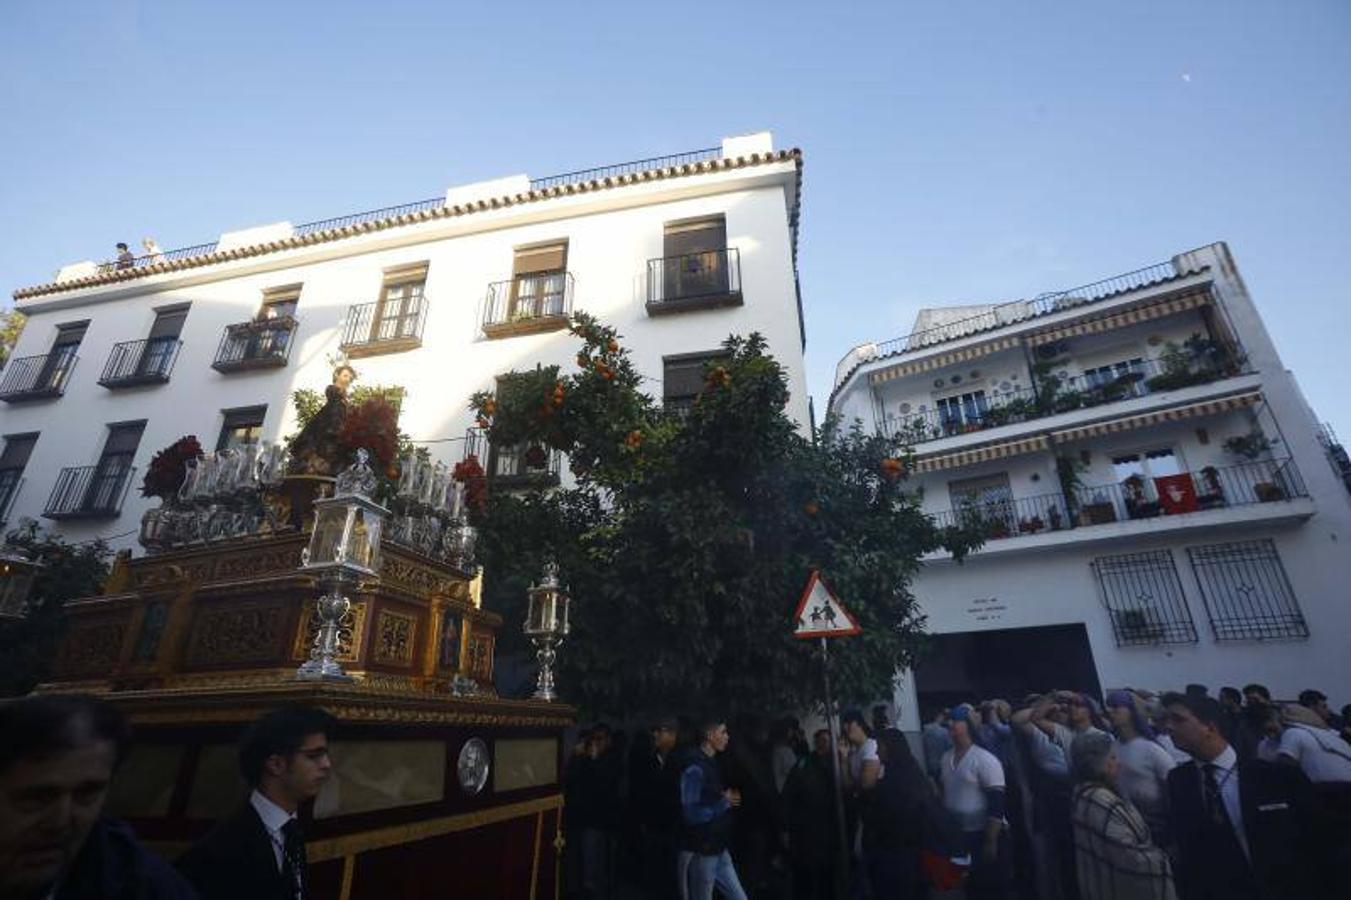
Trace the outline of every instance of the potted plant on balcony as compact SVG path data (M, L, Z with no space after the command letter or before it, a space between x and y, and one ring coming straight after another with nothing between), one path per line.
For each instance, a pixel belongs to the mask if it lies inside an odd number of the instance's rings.
M1200 470L1202 491L1197 498L1199 507L1203 509L1215 508L1225 504L1223 490L1220 483L1218 470L1214 465L1209 465Z
M1286 499L1286 494L1283 488L1279 485L1272 482L1260 482L1253 485L1254 494L1260 502L1269 502L1282 500Z
M1035 515L1029 518L1023 518L1019 520L1019 533L1034 534L1046 527L1045 521L1039 516Z
M1114 610L1113 615L1118 635L1124 643L1158 642L1164 635L1164 627L1149 610L1141 609Z
M1271 441L1259 430L1255 429L1245 435L1235 436L1226 440L1223 445L1224 449L1233 455L1243 457L1249 460L1255 460L1270 449Z
M1082 510L1082 516L1085 524L1093 525L1114 523L1117 519L1115 507L1102 491L1098 491L1093 494L1092 502L1085 504Z

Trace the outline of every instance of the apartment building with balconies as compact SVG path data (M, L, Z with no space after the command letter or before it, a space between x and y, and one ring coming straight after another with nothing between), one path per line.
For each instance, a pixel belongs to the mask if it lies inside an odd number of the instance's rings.
M907 337L856 347L839 362L829 411L913 449L910 480L926 512L943 525L979 530L986 543L960 565L941 553L929 558L914 588L935 637L929 660L902 678L897 700L902 709L969 696L1012 696L1053 686L1170 688L1197 681L1214 687L1260 680L1287 697L1308 686L1345 684L1351 673L1345 647L1351 628L1351 563L1342 545L1351 537L1351 504L1327 438L1273 345L1226 245L1217 244L1180 254L1172 260L1085 286L1008 303L924 310Z
M567 331L568 316L581 309L616 327L655 394L678 406L685 399L692 364L715 355L728 335L761 332L790 375L790 413L806 430L810 420L803 359L805 343L796 265L802 158L798 150L776 150L768 132L724 139L717 147L541 178L519 175L456 187L433 199L298 225L282 222L225 233L213 242L136 258L66 265L51 282L14 291L15 303L29 318L11 360L0 375L0 516L10 528L22 517L38 518L76 541L104 535L117 547L132 546L147 502L137 489L149 457L184 434L195 434L207 450L260 440L277 441L295 430L292 391L326 388L336 359L350 360L363 384L404 387L400 425L438 461L451 465L473 450L503 485L553 483L566 475L566 462L517 448L487 447L473 430L467 399L513 369L572 364L578 343Z

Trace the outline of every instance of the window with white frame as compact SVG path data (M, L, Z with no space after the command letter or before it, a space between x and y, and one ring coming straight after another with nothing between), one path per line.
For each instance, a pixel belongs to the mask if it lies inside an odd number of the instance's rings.
M959 430L964 426L979 425L984 419L989 409L988 399L984 390L977 390L961 394L937 399L936 404L939 414L940 420L948 431Z

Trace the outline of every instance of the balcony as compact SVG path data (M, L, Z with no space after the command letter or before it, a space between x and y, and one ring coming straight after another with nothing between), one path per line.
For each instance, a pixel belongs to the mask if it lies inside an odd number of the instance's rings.
M74 354L65 350L42 355L12 359L5 365L0 383L0 401L12 403L49 399L62 396L78 359Z
M427 306L426 298L419 295L417 299L400 304L375 302L350 306L340 342L340 349L349 357L354 358L409 351L421 346Z
M223 373L230 373L258 369L277 368L287 366L294 332L298 326L297 320L290 316L255 320L226 326L211 368Z
M100 465L62 468L42 515L51 520L105 519L116 518L136 473L135 467L123 467L115 463L106 463Z
M1043 375L1038 389L1022 388L987 396L980 392L967 393L961 400L935 409L883 418L880 428L881 435L912 445L1132 399L1181 388L1210 383L1251 371L1247 364L1237 359L1210 360L1196 354L1185 353L1181 356L1166 356L1134 363L1111 375L1095 374L1072 376Z
M933 514L937 525L978 529L990 541L1052 532L1086 529L1096 526L1138 520L1179 517L1214 510L1288 501L1310 496L1300 474L1291 458L1250 462L1223 468L1208 466L1198 471L1152 479L1131 478L1121 483L1093 486L1076 486L1071 494L1072 504L1060 493L984 501Z
M147 385L167 383L183 342L175 338L159 338L119 343L114 346L98 383L109 390Z
M574 279L571 273L566 271L523 275L489 285L482 326L483 334L489 338L501 338L553 331L567 327L572 308L574 288Z
M504 490L554 487L560 484L561 452L539 445L520 445L508 448L499 448L490 443L482 429L472 428L467 431L465 439L464 456L474 455L480 460L491 486Z
M650 259L647 268L647 312L653 316L677 312L743 305L739 253L737 247L682 255Z

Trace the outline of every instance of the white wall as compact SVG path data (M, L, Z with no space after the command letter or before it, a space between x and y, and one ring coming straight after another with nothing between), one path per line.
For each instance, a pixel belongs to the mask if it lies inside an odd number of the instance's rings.
M551 221L528 221L508 228L491 219L483 231L277 268L209 280L190 272L182 286L123 286L25 305L31 316L15 356L45 354L59 323L90 319L78 366L62 399L0 407L0 434L41 432L9 521L39 516L61 468L95 463L109 423L142 418L149 420L134 463L139 470L121 517L115 522L63 522L59 528L75 539L132 531L149 503L136 496L149 456L184 434L193 433L208 447L215 445L223 409L267 403L264 437L273 441L295 430L289 395L296 388L322 389L330 380L329 356L338 352L341 322L350 305L376 301L385 268L421 261L430 262L425 292L429 304L421 349L355 360L361 383L403 385L408 389L400 426L419 441L462 437L471 420L465 405L471 392L491 387L497 374L542 363L571 367L579 342L564 331L488 341L479 330L488 283L511 277L514 246L561 238L569 240L568 267L575 279L574 307L617 327L654 396L661 398L662 356L715 349L731 334L763 333L790 377L789 415L806 428L808 403L784 191L777 182L763 180L753 186L723 181L728 187L701 195L672 181L664 196L648 191L641 205L621 201L626 189L615 190L611 207ZM728 245L740 251L744 306L649 317L645 308L646 262L663 254L663 222L718 213L726 215ZM265 288L303 282L297 314L300 321L287 368L223 375L210 368L224 327L253 317ZM108 391L96 382L114 343L145 338L157 307L185 302L193 304L182 331L183 346L168 385ZM460 443L429 444L434 457L450 462L460 459ZM540 219L545 202L528 211L530 220ZM333 257L333 247L320 247L321 256ZM114 542L129 547L131 537Z

